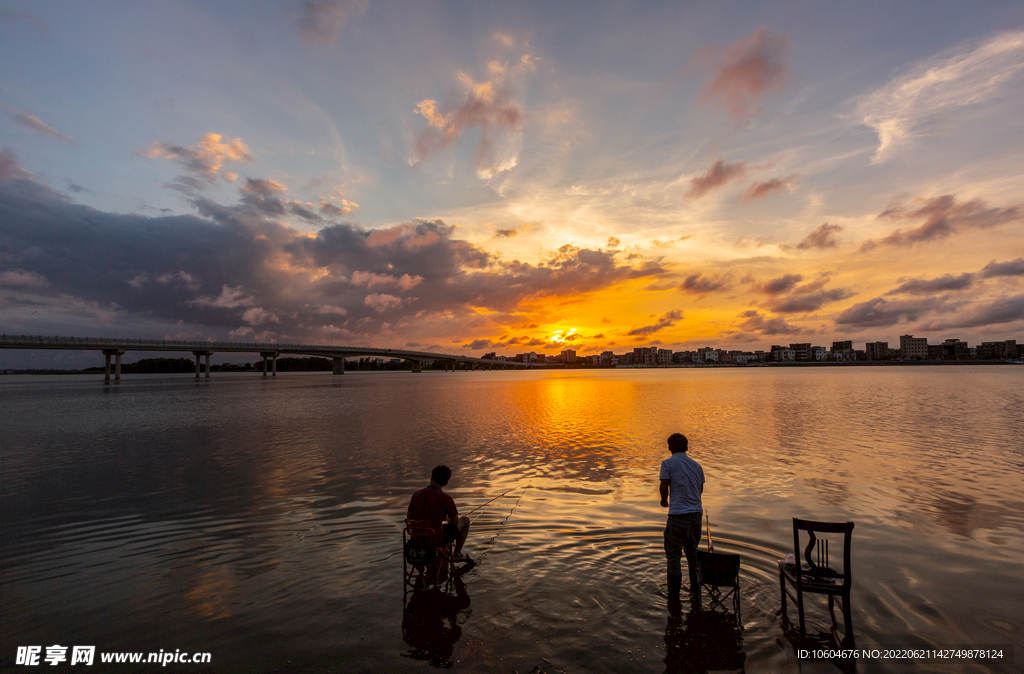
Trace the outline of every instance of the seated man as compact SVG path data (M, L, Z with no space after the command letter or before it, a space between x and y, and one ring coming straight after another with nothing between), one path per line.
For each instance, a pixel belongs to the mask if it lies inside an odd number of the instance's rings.
M468 555L463 553L462 549L468 534L470 523L466 516L459 517L453 498L442 490L447 485L453 472L447 466L441 465L432 469L430 485L414 493L410 501L406 517L411 520L428 520L436 531L442 531L445 543L455 540L455 547L452 561L473 564L476 562Z

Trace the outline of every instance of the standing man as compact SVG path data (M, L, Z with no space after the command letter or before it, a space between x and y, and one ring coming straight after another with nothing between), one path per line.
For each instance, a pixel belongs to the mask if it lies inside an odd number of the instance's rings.
M696 553L701 534L701 523L703 511L701 497L705 480L701 466L687 455L688 439L680 433L674 433L666 440L672 456L662 462L660 472L660 486L661 506L668 508L668 518L664 536L664 546L667 558L668 590L670 600L678 600L681 584L681 555L685 553L688 567L691 598L696 594L699 581L699 569L697 565Z
M457 562L465 562L470 565L475 564L475 560L461 551L468 535L470 524L468 517L459 516L454 500L442 490L448 483L452 474L452 470L443 464L433 468L429 485L413 494L407 512L407 520L429 520L436 531L443 532L444 542L456 541L452 561Z

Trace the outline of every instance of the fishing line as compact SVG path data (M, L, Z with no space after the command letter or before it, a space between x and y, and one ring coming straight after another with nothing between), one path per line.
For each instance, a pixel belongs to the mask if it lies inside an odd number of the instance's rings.
M484 503L477 506L465 513L467 516L480 509L485 507L508 494L509 492L517 490L524 486L529 487L530 483L529 482L509 489L497 496ZM473 521L475 521L475 517Z
M527 482L522 492L510 511L509 516L510 516L512 512L518 504L527 490L528 490L532 483ZM486 508L482 511L475 517L471 520L471 524L473 523L478 519L486 512ZM495 501L511 491L518 489L520 487L516 487L509 490L504 493L500 496L493 499L490 503ZM504 521L500 524L504 524L505 520L506 522L508 518L507 516ZM487 505L486 503L482 505ZM522 485L518 485L521 487Z
M482 547L491 545L501 533L503 525L508 521L531 485L528 482L527 484L508 513L502 521L496 527L497 531L493 536L480 546ZM492 550L489 548L477 555L478 560L482 558Z

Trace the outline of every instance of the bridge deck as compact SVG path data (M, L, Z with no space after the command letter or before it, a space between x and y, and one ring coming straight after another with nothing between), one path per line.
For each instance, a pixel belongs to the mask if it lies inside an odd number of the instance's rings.
M416 361L435 360L532 368L545 367L541 364L470 357L459 355L383 348L325 345L196 341L66 337L58 336L26 336L0 335L0 348L33 349L83 350L166 351L228 353L266 353L332 357L378 356Z

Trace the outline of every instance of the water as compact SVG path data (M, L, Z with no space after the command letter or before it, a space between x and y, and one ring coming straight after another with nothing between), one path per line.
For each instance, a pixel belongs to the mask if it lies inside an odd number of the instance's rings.
M1015 662L861 660L857 671L1018 671L1024 655L1024 500L1020 494L1024 472L1024 367L966 367L662 370L356 374L221 375L198 382L187 376L131 376L116 388L91 377L5 377L0 380L3 544L1 554L0 664L12 669L17 645L95 645L99 652L209 651L204 671L426 671L441 665L468 672L546 672L698 671L744 667L748 671L835 671L843 663L798 661L795 648L827 644L831 623L823 598L808 599L808 639L783 629L776 560L792 550L792 517L854 522L852 624L858 647L1011 644ZM666 604L657 472L669 433L683 431L708 480L704 496L717 551L742 554L740 613L697 619L695 614L671 617ZM450 595L404 597L400 530L410 495L440 462L456 471L449 488L463 512L510 489L475 521L467 547L481 562Z

